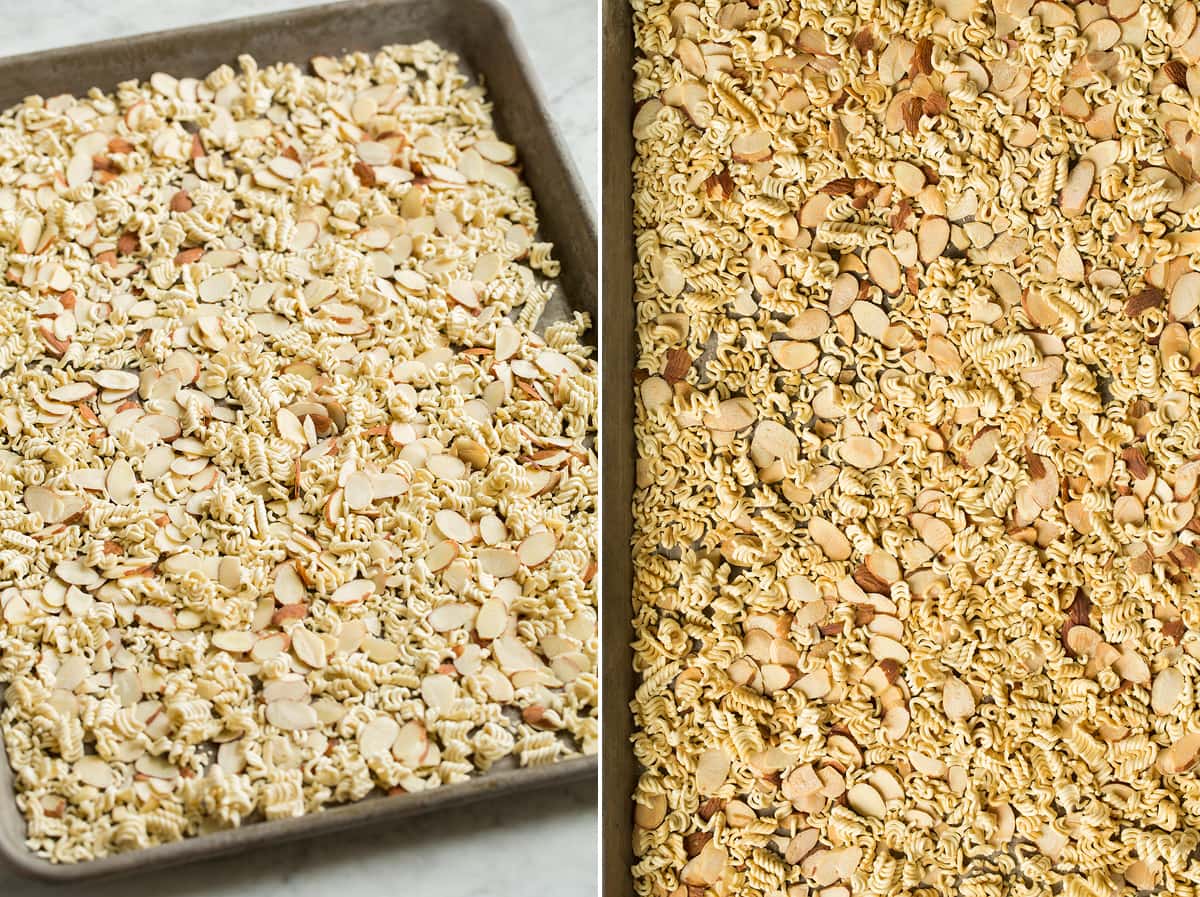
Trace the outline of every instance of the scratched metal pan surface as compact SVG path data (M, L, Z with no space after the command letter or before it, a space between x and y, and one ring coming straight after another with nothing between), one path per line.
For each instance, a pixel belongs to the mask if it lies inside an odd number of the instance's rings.
M601 809L605 834L601 864L601 897L628 897L634 893L630 869L632 861L632 795L636 770L630 739L632 724L630 706L636 683L632 666L631 545L634 471L633 396L634 339L632 198L633 42L630 0L603 0L602 56L603 268L604 318L602 328L602 419L607 422L626 422L622 426L606 425L602 433L603 468L602 501L602 653L604 665Z
M516 147L538 206L542 237L554 242L563 267L556 298L548 305L543 324L578 310L597 315L596 231L593 212L556 129L548 115L531 66L505 9L495 0L354 0L293 11L216 23L0 59L0 109L15 105L30 95L80 94L94 86L110 90L122 81L164 71L179 76L202 77L223 63L234 64L239 53L250 53L263 65L278 62L306 63L312 56L375 50L385 45L431 39L458 53L468 71L483 81L493 102L497 133ZM15 802L12 773L0 738L0 855L22 873L50 881L76 882L201 859L300 838L450 808L510 793L596 777L596 757L579 757L537 768L498 767L469 781L416 794L371 798L294 819L251 823L243 827L75 864L53 864L33 854L25 844L25 822Z

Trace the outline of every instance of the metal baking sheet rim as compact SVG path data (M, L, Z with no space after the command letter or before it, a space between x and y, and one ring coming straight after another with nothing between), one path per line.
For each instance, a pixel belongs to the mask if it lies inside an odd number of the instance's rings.
M31 94L79 93L95 85L112 90L120 81L164 70L179 75L203 76L222 63L235 64L237 52L250 52L262 65L287 60L301 65L314 55L362 50L373 51L386 44L431 39L458 53L471 72L482 76L493 104L498 134L516 145L538 207L542 233L554 242L564 268L559 281L571 306L597 315L596 232L594 214L557 129L547 114L542 92L507 11L495 0L353 0L332 4L0 58L0 109L10 108ZM55 882L80 882L183 863L460 806L517 792L595 778L598 766L597 757L575 757L545 766L497 770L464 782L404 796L370 798L292 819L262 822L75 864L54 864L36 855L25 846L25 821L15 802L12 770L0 737L0 857L24 875Z
M632 731L631 703L636 685L632 655L632 504L635 463L633 390L634 346L633 262L634 256L632 184L633 56L632 10L629 0L603 0L602 51L602 239L604 315L601 330L602 421L627 423L603 427L602 435L602 650L604 669L602 698L603 738L601 752L602 774L600 804L605 831L601 861L601 897L627 897L635 893L632 877L632 797L636 776L636 765L630 738Z

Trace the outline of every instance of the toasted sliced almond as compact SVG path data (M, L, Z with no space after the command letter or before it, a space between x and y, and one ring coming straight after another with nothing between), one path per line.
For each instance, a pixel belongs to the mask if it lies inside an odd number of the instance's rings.
M1179 278L1170 292L1168 309L1173 320L1178 320L1190 319L1200 305L1200 272L1188 271Z
M859 469L869 469L879 466L883 460L883 447L874 439L867 436L849 436L842 444L840 450L840 456L842 460Z
M965 719L975 714L976 704L974 696L969 686L956 676L948 676L943 684L942 695L942 702L943 710L950 719L956 721Z
M831 560L839 561L846 560L850 557L852 549L850 543L838 528L824 518L813 516L809 521L808 529L810 537Z

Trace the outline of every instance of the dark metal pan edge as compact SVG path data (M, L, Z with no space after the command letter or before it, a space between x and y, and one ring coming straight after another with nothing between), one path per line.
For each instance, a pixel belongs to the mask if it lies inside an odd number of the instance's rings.
M634 308L633 303L632 163L634 150L631 128L633 112L632 11L628 0L603 0L602 95L603 222L602 237L604 316L602 331L602 419L611 423L603 431L602 531L603 537L602 653L605 671L602 704L603 727L601 808L605 833L601 861L601 894L605 897L630 897L634 892L630 868L633 861L631 800L636 772L631 742L632 722L630 707L636 682L632 665L632 505L635 456L633 425Z

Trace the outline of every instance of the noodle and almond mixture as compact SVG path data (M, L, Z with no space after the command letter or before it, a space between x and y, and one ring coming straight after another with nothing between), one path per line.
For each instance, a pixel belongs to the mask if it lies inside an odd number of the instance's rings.
M3 735L32 851L57 862L79 861L263 819L287 818L380 792L412 792L463 780L498 763L540 764L596 747L595 460L596 383L582 316L539 326L558 274L510 145L496 139L483 90L469 84L453 56L428 43L312 62L312 76L293 65L222 67L201 81L161 75L83 97L31 98L0 116L0 667Z
M1200 703L1197 482L1200 478L1200 103L1200 30L1193 0L1113 0L1068 5L1050 0L836 0L636 3L635 20L637 467L635 559L636 893L655 897L912 895L1113 897L1143 892L1200 894Z

